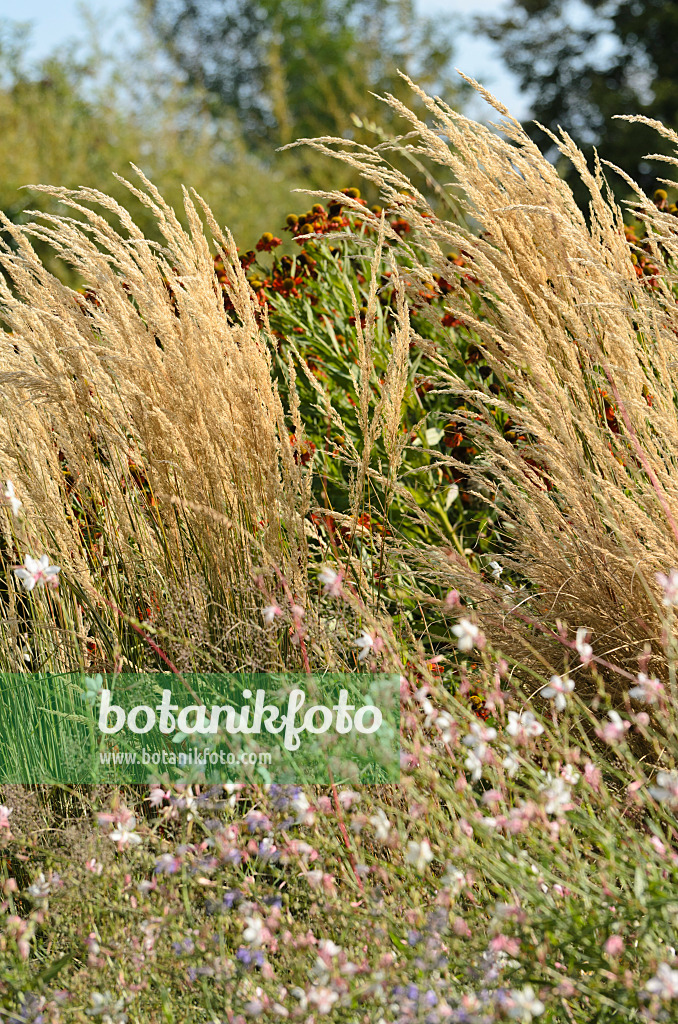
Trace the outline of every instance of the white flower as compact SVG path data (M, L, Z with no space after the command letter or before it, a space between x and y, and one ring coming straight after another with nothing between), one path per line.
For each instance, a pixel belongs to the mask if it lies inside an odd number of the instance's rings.
M34 559L29 555L25 555L24 566L14 570L15 575L21 582L26 591L30 591L37 585L47 584L53 587L57 587L60 568L49 564L48 556L44 555L38 559Z
M541 1015L545 1008L544 1004L536 997L533 987L529 985L525 985L521 990L511 990L510 995L511 1002L508 1008L509 1016L514 1019L528 1023L534 1018Z
M503 571L503 567L497 561L493 560L494 561L490 561L489 566L492 571L492 577L498 580L501 576Z
M650 678L644 673L638 673L638 684L628 692L628 696L632 699L643 701L652 704L656 703L659 696L663 693L664 689L663 684L655 677Z
M444 507L445 511L447 512L453 503L458 498L459 494L459 488L457 484L452 484L448 489L446 495Z
M577 784L581 777L581 774L575 770L575 768L570 764L566 764L561 771L561 777L568 785L573 786Z
M658 772L657 779L658 786L650 787L649 792L656 800L674 803L678 802L678 773L674 772L663 772Z
M12 514L16 517L19 509L22 505L22 503L15 495L15 491L14 486L11 480L7 480L5 490L3 493L3 497L6 503L10 505L12 510Z
M325 986L313 986L307 994L308 1002L313 1004L319 1014L323 1015L331 1012L334 1004L339 997L337 992Z
M374 637L365 630L363 630L360 637L354 641L355 645L360 648L360 652L358 656L359 661L364 661L369 656L370 652L374 646Z
M475 752L471 751L464 761L464 765L466 769L471 775L472 781L477 781L481 778L483 762Z
M520 766L520 762L512 753L508 753L502 762L502 766L511 778L515 776Z
M496 739L497 734L495 729L478 722L473 722L470 727L472 732L461 740L465 746L472 748L464 763L466 768L471 774L473 781L477 781L482 776L482 765L488 758L488 743Z
M520 712L508 711L508 718L507 733L516 738L518 742L526 742L528 738L537 736L544 732L544 728L536 719L533 713L529 711Z
M611 722L604 723L601 729L596 730L596 734L607 743L611 744L623 739L626 732L630 727L630 722L626 720L622 720L618 712L613 710L608 712L608 716Z
M124 996L116 1001L111 993L108 990L102 994L96 991L91 993L92 1008L86 1011L88 1015L95 1016L101 1016L102 1020L102 1024L126 1024L128 1019L127 1014L123 1012L125 1003Z
M457 647L464 652L470 652L481 637L481 632L478 626L473 623L467 618L462 618L456 625L452 627L452 631L458 639Z
M583 665L589 665L593 655L593 650L591 646L587 641L588 631L585 627L580 627L577 631L575 645Z
M445 873L441 879L443 886L452 890L455 895L459 894L466 884L466 876L464 872L448 864Z
M556 815L565 809L570 803L571 791L562 778L555 778L547 777L546 783L541 787L547 799L545 806L546 813L550 815Z
M132 815L126 823L120 822L115 830L109 833L109 838L113 841L118 842L121 849L129 845L138 845L141 841L141 837L134 831L135 827L135 817Z
M561 676L553 675L550 680L550 684L541 690L541 695L549 699L555 698L554 703L557 710L562 711L566 705L566 699L565 694L571 693L574 689L574 682L568 678L563 679Z
M266 627L272 625L276 617L281 615L282 611L277 604L273 604L266 606L262 609L262 613Z
M660 572L656 574L656 578L663 590L663 594L662 603L665 607L678 606L678 569L671 569L668 576Z
M100 673L93 677L85 676L85 690L80 692L84 701L90 705L94 705L100 695L103 691L103 678Z
M382 842L386 842L391 834L392 824L382 808L378 808L375 814L369 818L369 822L374 829L376 838Z
M342 947L336 944L331 940L320 940L318 947L320 951L325 953L331 957L336 957L341 951Z
M44 873L40 873L35 882L28 887L29 894L36 900L42 900L47 898L51 891L51 885L46 879Z
M495 740L497 736L496 728L486 726L480 722L473 722L470 726L470 734L465 737L463 741L465 745L478 748L479 745L484 745Z
M435 726L439 729L441 738L443 742L449 744L453 742L455 731L455 723L451 716L445 712L441 712L434 717Z
M330 567L325 567L318 573L318 580L323 586L325 594L335 597L340 596L342 591L342 572L338 573Z
M661 963L658 968L655 976L646 983L645 989L651 993L657 995L663 999L672 999L678 997L678 971L673 969L666 963Z
M246 927L243 933L243 940L248 943L256 947L262 944L263 939L264 923L262 918L258 915L244 917Z
M406 856L406 862L412 865L421 873L425 870L427 866L434 858L430 845L427 839L423 839L421 843L414 841L409 841Z

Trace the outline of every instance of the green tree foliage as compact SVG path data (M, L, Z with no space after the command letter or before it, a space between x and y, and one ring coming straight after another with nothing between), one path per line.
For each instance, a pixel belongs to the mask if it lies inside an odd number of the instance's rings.
M200 99L173 73L162 73L152 53L146 49L145 61L118 54L109 58L87 44L83 55L67 49L32 66L26 59L28 33L16 24L0 22L0 121L3 131L3 158L0 179L0 207L13 222L25 222L28 209L56 212L53 199L22 186L45 183L72 188L84 185L106 193L130 206L130 193L113 175L131 176L130 161L141 167L174 206L181 209L181 184L194 187L207 199L221 223L227 223L244 245L252 244L274 217L282 217L288 208L290 181L283 161L274 173L247 150L233 125L223 120L218 124L199 111ZM157 226L142 203L132 200L132 216L150 237L157 237Z
M532 116L554 132L561 125L591 156L594 145L600 148L602 156L621 167L645 187L652 188L661 169L643 160L646 153L671 152L671 144L645 126L612 119L615 114L640 114L661 120L667 127L678 128L678 4L661 0L580 0L575 4L561 0L515 0L503 18L478 23L499 46L503 60L532 98ZM527 130L536 141L544 142L544 135L532 124ZM575 173L571 168L567 173L574 184ZM620 181L610 182L624 190ZM584 195L581 183L577 194Z
M397 73L398 69L410 74L423 87L444 89L449 100L451 85L447 76L453 47L443 24L417 16L411 0L197 0L138 0L154 32L191 83L207 90L213 112L233 111L251 147L270 153L272 147L306 136L355 134L351 113L383 122L388 109L368 94L372 91L404 95L407 91Z

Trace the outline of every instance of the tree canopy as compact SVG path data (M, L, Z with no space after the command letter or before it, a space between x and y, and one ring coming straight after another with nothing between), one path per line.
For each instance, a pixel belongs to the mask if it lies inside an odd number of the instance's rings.
M369 95L370 91L409 94L397 74L397 68L411 75L424 87L444 88L449 99L451 83L447 77L452 51L450 37L442 25L416 15L412 0L137 0L158 38L191 84L206 90L214 113L233 112L251 148L268 150L301 137L344 134L353 131L351 113L383 122L389 110Z
M653 188L657 176L664 173L660 165L651 166L644 158L645 153L672 152L671 143L644 126L612 119L615 114L640 114L661 120L668 128L678 128L678 4L661 0L565 0L514 0L504 17L478 24L498 44L503 60L532 98L532 116L555 133L560 125L590 154L595 145L603 157L617 164L647 188ZM536 141L544 142L544 135L532 124L527 129ZM576 174L564 170L574 183Z

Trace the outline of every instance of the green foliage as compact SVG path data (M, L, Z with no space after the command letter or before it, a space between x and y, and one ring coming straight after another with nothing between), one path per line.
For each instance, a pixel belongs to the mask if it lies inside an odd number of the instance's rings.
M468 470L478 454L454 413L470 412L461 399L435 393L429 381L438 351L454 338L455 370L475 388L483 381L497 389L492 372L481 357L476 333L444 311L449 283L435 272L425 286L413 285L409 300L409 321L412 331L408 354L407 385L400 408L400 433L404 450L396 479L388 475L389 454L385 435L379 436L368 455L375 469L356 492L360 463L369 444L362 429L359 388L366 372L370 380L369 416L381 419L379 400L387 379L395 343L398 299L389 247L385 246L377 268L373 263L379 220L366 225L336 201L326 208L318 202L301 215L289 214L281 235L291 233L294 253L277 255L282 239L268 232L258 241L257 250L241 255L250 282L265 309L276 344L276 378L286 402L293 382L303 411L303 436L292 436L297 461L314 467L313 487L317 510L312 517L323 546L341 559L348 550L363 554L373 576L373 589L395 614L404 590L402 577L388 575L380 551L396 542L416 545L441 544L474 558L496 546L493 516L472 485ZM406 220L390 214L386 221L406 237L412 231ZM464 279L470 309L474 308L474 277L469 271ZM465 265L464 257L455 252L448 254L450 268ZM359 197L358 189L346 189L347 196ZM360 346L369 350L363 367ZM411 617L414 604L405 600Z
M151 238L160 239L154 217L113 175L130 176L130 161L148 172L176 207L181 208L182 184L191 184L210 202L220 223L227 223L244 240L255 239L267 225L272 211L282 217L291 183L284 158L276 171L266 168L246 150L236 130L224 120L218 126L199 112L195 96L180 81L159 68L152 51L129 57L101 55L90 46L81 57L70 51L50 57L31 67L25 57L27 36L14 25L4 22L0 39L0 121L3 127L3 172L0 181L0 207L13 222L26 222L26 209L56 212L59 206L47 197L23 188L29 184L58 184L72 189L82 185L102 191L127 205L139 226ZM57 267L45 246L39 250L50 262L50 268L64 276L64 266Z
M285 0L138 0L148 14L152 28L182 72L211 97L211 110L222 116L224 109L235 116L249 143L270 153L271 147L314 135L339 135L353 131L351 112L373 117L376 111L383 124L384 107L369 95L370 90L404 95L405 91L395 69L414 74L418 80L450 95L449 66L452 52L450 36L440 24L417 14L410 0L307 0L303 4Z

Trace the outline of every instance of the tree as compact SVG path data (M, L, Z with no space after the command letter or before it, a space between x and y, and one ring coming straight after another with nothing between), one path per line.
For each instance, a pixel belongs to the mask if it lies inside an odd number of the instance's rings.
M30 184L92 187L114 197L131 212L140 229L159 240L156 218L114 176L113 172L135 179L129 162L139 165L182 216L182 185L195 187L210 204L220 223L229 225L241 246L248 249L264 231L283 219L289 208L290 179L283 164L274 172L246 148L234 127L225 120L218 125L200 111L201 97L190 94L173 69L163 69L163 60L144 45L144 60L134 52L128 55L101 55L90 44L81 56L67 48L32 65L26 57L29 39L27 29L0 18L0 120L3 130L3 172L0 181L0 208L13 222L24 223L33 209L50 213L63 211L50 196L23 188ZM52 271L73 279L44 245L36 245Z
M404 95L407 91L395 69L412 74L423 86L451 89L447 74L453 47L443 25L416 16L412 0L138 0L153 30L190 83L208 91L213 113L233 112L252 148L269 154L273 148L299 138L356 132L350 118L353 112L383 123L388 109L369 96L370 90Z
M669 128L678 129L678 3L661 0L580 0L576 5L559 0L515 0L504 18L478 24L498 44L504 61L532 98L532 116L555 133L560 125L591 155L594 146L599 147L602 156L621 167L648 189L655 187L656 175L665 172L644 160L645 153L671 153L672 145L650 128L613 119L614 114L640 114L663 121ZM535 125L525 125L534 141L544 142L544 136ZM627 191L619 178L607 175L616 190ZM562 172L574 183L577 175L564 167Z

